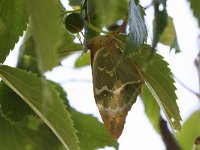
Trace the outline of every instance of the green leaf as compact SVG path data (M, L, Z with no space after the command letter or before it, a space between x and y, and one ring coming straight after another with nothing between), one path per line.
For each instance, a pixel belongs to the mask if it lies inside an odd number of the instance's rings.
M174 48L176 53L180 52L181 51L178 43L177 36L176 36L174 41L173 42L170 46L170 50Z
M200 112L199 110L195 112L186 120L187 121L183 124L183 128L182 131L177 133L176 136L177 139L180 145L182 146L183 150L188 150L192 149L192 147L194 143L196 138L200 136Z
M98 12L98 17L99 15L101 18L102 22L105 26L109 26L115 24L118 20L123 19L127 16L128 12L128 0L112 1L114 0L97 0L99 1L94 1L97 5L98 6L98 10L94 10L94 15L97 14L96 12ZM72 6L80 6L81 4L81 0L69 0L69 4ZM88 0L88 3L92 3L92 0ZM112 9L109 8L113 7L112 8Z
M72 6L80 6L81 4L81 0L69 0L69 5Z
M56 50L56 55L58 56L59 60L61 60L65 58L75 51L79 51L83 49L81 44L76 43L74 42L75 36L66 32L66 30L63 24L62 29L62 36L60 44ZM20 48L19 61L22 59L23 55L29 55L29 56L37 58L36 53L36 42L34 40L32 30L30 26L29 25L28 31L26 33L23 43Z
M149 56L152 50L153 49L149 46L145 45L138 54L134 56L136 63L139 67L143 76L147 86L156 100L159 105L162 109L166 116L172 128L172 129L181 131L181 127L180 123L181 119L178 106L177 105L176 101L177 97L175 92L176 88L174 85L174 81L172 77L172 73L168 67L168 63L162 59L164 58L158 54L155 53L149 61Z
M141 94L140 95L144 104L145 112L148 118L156 131L160 134L159 122L160 120L160 108L152 94L146 85L145 84L142 88Z
M159 38L162 33L167 25L167 20L168 16L166 6L166 0L155 0L153 1L154 7L154 13L155 13L154 15L155 17L153 21L153 41L152 46L155 48L156 47L158 42L159 42ZM159 7L163 7L163 9L159 9Z
M57 89L56 90L59 94L60 98L62 99L64 104L66 105L68 109L66 109L70 111L70 107L69 102L67 98L67 94L62 87L62 86L55 82L49 80L50 84L55 88L53 89Z
M143 8L142 7L139 3L135 3L135 1L134 0L130 0L129 18L129 32L127 41L125 51L124 51L125 53L136 52L140 49L146 40L147 38L147 29L145 24L144 17L145 13Z
M77 139L70 115L66 109L64 104L62 100L59 96L56 90L45 80L30 73L28 73L22 70L5 66L1 65L3 66L0 66L0 76L4 82L22 98L35 112L50 128L59 139L62 143L66 149L78 149L77 140Z
M31 18L31 22L33 29L33 35L36 45L36 50L38 58L38 60L41 72L44 72L51 69L58 64L58 58L56 54L56 52L60 44L62 36L61 37L62 32L62 28L61 17L59 11L59 5L58 0L50 0L52 1L46 0L28 0L27 2Z
M172 18L170 17L168 17L167 20L167 25L162 33L160 37L160 39L159 39L162 44L168 45L170 46L173 42L176 36L175 28L173 22Z
M29 26L27 30L22 44L21 43L18 59L17 68L18 68L28 71L32 71L30 72L34 73L38 75L41 75L41 73L39 69L37 56L36 55L36 46L33 36L32 37L31 27Z
M2 82L0 82L0 111L5 118L6 116L6 119L12 122L19 121L20 121L29 114L31 114L33 113L29 106L12 90L4 83Z
M84 114L77 111L73 108L70 107L66 96L67 96L66 93L61 86L54 82L51 82L51 83L60 94L60 96L64 101L68 107L70 109L68 109L72 116L71 116L74 122L76 130L78 131L77 135L79 138L80 142L80 146L81 150L93 150L98 148L102 148L106 146L111 146L116 148L117 149L118 149L118 145L117 141L113 140L112 139L107 132L103 124L98 121L97 118L96 118L91 115Z
M78 112L74 109L71 109L72 118L73 118L75 125L76 128L79 132L77 134L80 140L80 144L81 150L93 150L98 148L102 148L106 146L111 146L116 148L117 149L118 149L118 145L117 141L113 140L112 139L109 135L102 123L99 122L96 118L91 115L81 114L83 113Z
M116 148L117 149L118 149L118 145L117 141L113 140L112 139L107 132L103 124L98 121L97 118L96 118L91 115L83 114L70 107L66 95L67 97L66 93L61 86L56 83L51 81L51 83L58 92L59 92L60 96L64 101L68 107L70 109L68 109L72 116L71 116L74 122L76 130L78 131L77 135L79 138L80 142L80 146L81 150L93 150L98 148L102 148L106 146L111 146Z
M22 56L23 57L25 55L31 56L32 57L37 58L36 49L36 44L34 40L33 36L30 30L31 30L30 27L31 26L29 26L25 34L23 41L22 45L21 43L18 59L19 62Z
M116 148L117 149L118 149L118 145L117 141L113 140L112 139L107 132L103 124L98 121L97 118L96 118L91 115L84 114L77 111L73 108L70 107L68 101L66 97L67 96L66 93L61 86L54 82L51 82L55 88L60 94L60 96L64 101L68 107L70 109L68 109L72 116L73 122L74 120L75 127L78 132L77 135L79 138L80 142L80 146L81 150L93 150L98 148L102 148L106 146L111 146Z
M17 67L24 70L29 71L38 75L40 75L40 72L38 68L38 64L37 59L31 56L27 55L23 55L19 61L18 62Z
M159 41L163 44L170 46L170 49L175 48L176 52L180 52L180 50L177 39L176 32L173 22L173 19L170 17L168 17L167 20L167 25L164 30L160 36Z
M102 10L100 15L101 15L102 20L104 25L106 26L110 26L111 25L116 24L117 21L121 19L123 19L127 16L128 12L128 0L112 1L114 0L100 0L102 1L98 1L98 6L100 6ZM111 8L113 9L110 9Z
M64 150L64 148L60 142L50 129L43 123L42 123L40 119L32 117L33 116L26 117L26 119L22 122L11 124L6 120L2 117L0 115L0 123L1 121L0 130L1 135L0 142L0 149L3 150L37 150Z
M189 0L190 2L190 6L193 11L194 16L196 17L198 22L200 28L200 11L199 7L200 5L200 1L198 0Z
M78 57L75 62L74 67L77 68L78 68L90 65L91 64L90 59L90 52L85 52L87 53L80 54L82 55Z
M57 53L60 60L64 59L65 58L71 54L71 53L82 50L83 48L84 47L80 44L74 42L75 36L66 32L66 29L62 28L64 29L63 31L62 40L60 46L58 48Z
M5 61L6 57L13 48L18 41L20 36L22 36L24 30L26 29L28 21L28 18L26 10L26 0L1 0L0 3L0 63L2 63Z

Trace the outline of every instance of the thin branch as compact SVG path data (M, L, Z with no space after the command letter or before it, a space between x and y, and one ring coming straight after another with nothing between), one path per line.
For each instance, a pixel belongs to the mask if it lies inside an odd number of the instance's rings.
M85 24L91 29L99 33L109 34L111 32L104 31L101 29L93 25L89 22L85 21Z
M82 51L82 49L71 49L69 50L63 50L59 52L58 53L58 54L69 53L73 52Z
M143 8L145 9L146 10L152 6L152 3L151 3Z
M118 33L123 33L127 30L126 29L128 22L128 20L129 16L126 16L125 20L124 21L120 27L119 28L117 32Z
M68 10L68 11L63 9L63 14L62 12L61 16L67 15L65 14L72 13L81 12L81 9L72 10Z
M182 150L181 148L174 137L169 130L167 126L167 122L161 117L160 118L160 128L161 134L163 141L165 144L167 150Z
M183 83L182 81L175 76L174 77L179 84L180 84L187 90L198 97L199 98L200 98L200 94L196 92Z
M57 83L61 84L70 83L81 83L79 82L88 83L92 83L92 80L88 79L70 79L68 80L58 81Z
M200 92L200 34L198 37L199 46L198 44L199 48L198 58L195 60L195 62L198 74L199 80L199 94ZM200 101L200 98L199 99Z
M193 145L192 150L197 150L197 146L200 145L200 137L197 137L195 140L194 144Z

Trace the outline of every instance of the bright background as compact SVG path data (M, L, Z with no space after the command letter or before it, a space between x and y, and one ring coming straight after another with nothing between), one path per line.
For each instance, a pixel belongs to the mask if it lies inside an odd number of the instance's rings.
M167 5L168 13L173 19L177 34L179 45L182 52L178 54L174 54L175 51L169 52L169 47L159 44L158 47L159 53L162 54L169 63L171 68L174 75L188 87L199 94L199 82L197 70L194 64L194 61L197 57L199 51L198 38L199 30L197 22L194 18L189 6L186 0L168 0ZM70 105L74 107L79 111L86 113L92 114L101 120L98 110L95 104L92 87L91 67L86 67L79 69L74 69L74 63L76 58L82 54L77 53L62 61L62 67L57 67L50 72L46 73L46 77L61 84L66 91L68 95L70 101ZM165 147L160 136L156 133L145 114L143 105L140 99L138 97L137 101L129 112L126 122L124 130L121 136L118 141L120 145L119 150L145 150L147 149L152 150L164 150ZM182 123L189 117L191 113L198 109L199 109L200 103L196 96L187 90L178 82L176 82L177 91L176 91L178 98L178 103L183 121ZM147 24L149 34L148 41L151 44L152 36L152 27L153 11L153 7L151 7L146 10L146 15L145 19ZM16 45L14 51L12 51L4 64L7 64L11 66L15 66L17 61L17 56L19 47L22 41L22 37ZM152 0L140 0L143 7L150 4ZM108 148L108 147L104 150L113 150L113 148ZM63 0L66 4L68 2Z

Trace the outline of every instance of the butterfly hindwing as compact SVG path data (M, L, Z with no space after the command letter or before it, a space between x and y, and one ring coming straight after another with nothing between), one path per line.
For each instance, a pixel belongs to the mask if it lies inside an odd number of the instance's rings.
M126 117L128 112L131 108L137 97L143 84L143 80L140 76L139 71L135 63L128 58L123 60L121 60L122 51L117 42L112 36L101 36L93 39L92 44L87 46L91 49L92 57L92 62L93 82L93 86L95 101L105 125L108 130L113 138L117 139L122 133Z

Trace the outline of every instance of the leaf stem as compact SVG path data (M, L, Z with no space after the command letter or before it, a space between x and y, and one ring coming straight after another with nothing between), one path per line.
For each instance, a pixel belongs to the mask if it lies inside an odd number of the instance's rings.
M65 10L65 13L72 13L77 12L81 12L81 9L77 9L75 10Z
M90 23L86 21L87 22L85 22L88 27L95 31L100 33L109 34L111 32L104 31L99 28L96 27Z
M67 15L65 14L72 13L81 12L81 9L78 9L74 10L63 10L63 14L62 12L61 16Z
M124 21L118 30L117 33L124 33L126 31L127 23L128 25L128 20L129 16L126 16L125 20Z
M62 51L58 53L59 55L67 53L75 52L80 51L82 51L82 49L72 49L70 50Z

